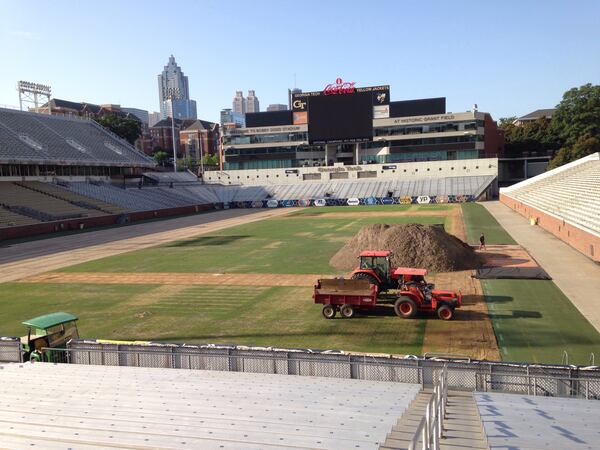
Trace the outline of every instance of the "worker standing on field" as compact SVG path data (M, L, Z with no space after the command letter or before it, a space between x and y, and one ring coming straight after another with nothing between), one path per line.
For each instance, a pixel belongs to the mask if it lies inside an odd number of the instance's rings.
M479 239L480 243L479 250L486 250L485 241L485 237L483 233L482 232Z

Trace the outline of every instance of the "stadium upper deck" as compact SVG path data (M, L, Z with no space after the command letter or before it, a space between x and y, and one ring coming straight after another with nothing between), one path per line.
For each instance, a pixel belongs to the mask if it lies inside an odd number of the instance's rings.
M79 175L84 176L96 175L107 176L131 173L156 166L153 159L141 153L128 143L105 129L93 121L46 115L0 108L0 177L44 176L48 175L65 176Z

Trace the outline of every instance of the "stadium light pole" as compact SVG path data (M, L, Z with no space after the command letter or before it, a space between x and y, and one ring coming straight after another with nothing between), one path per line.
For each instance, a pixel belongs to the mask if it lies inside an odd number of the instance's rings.
M176 143L175 134L174 119L173 104L171 99L171 109L172 129L173 153L174 160L173 163L174 172L176 173L177 171L177 158Z
M170 87L168 90L168 94L167 99L170 100L171 112L172 137L173 147L173 164L174 172L177 172L177 154L175 134L174 112L174 108L173 101L180 98L180 92L179 88Z

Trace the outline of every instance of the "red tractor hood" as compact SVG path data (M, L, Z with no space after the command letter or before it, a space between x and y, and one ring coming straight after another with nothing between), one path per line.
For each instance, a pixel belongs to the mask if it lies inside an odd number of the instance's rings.
M393 274L399 277L400 276L404 275L419 276L423 276L427 275L427 270L425 269L419 268L399 267L395 269L394 268Z

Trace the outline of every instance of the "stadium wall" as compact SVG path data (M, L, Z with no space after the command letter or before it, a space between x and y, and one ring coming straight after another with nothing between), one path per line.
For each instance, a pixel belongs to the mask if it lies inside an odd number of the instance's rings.
M591 231L587 231L556 216L532 207L527 204L512 198L500 192L500 201L518 213L530 220L535 220L538 226L551 233L561 240L590 258L596 262L600 262L600 236Z
M449 160L415 162L409 163L371 164L355 165L338 165L322 167L311 167L214 171L204 172L204 181L208 183L228 185L243 185L298 184L304 182L323 182L353 180L360 180L375 181L379 180L404 179L443 178L461 176L479 176L498 175L498 158L485 158L481 159Z
M124 214L110 215L86 218L77 218L58 221L46 222L30 225L0 228L0 241L4 240L28 237L32 236L78 230L111 225L122 225L133 222L157 218L163 218L173 216L198 213L200 212L223 208L223 204L203 204L172 208L154 210L133 212Z

